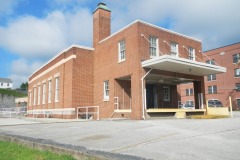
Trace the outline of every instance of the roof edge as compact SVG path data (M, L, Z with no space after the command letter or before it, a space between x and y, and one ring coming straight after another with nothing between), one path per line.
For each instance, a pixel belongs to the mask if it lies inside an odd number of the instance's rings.
M215 50L222 48L223 48L235 45L240 44L240 42L236 42L236 43L231 44L219 47L212 49L204 51L203 52L203 53Z
M152 27L168 32L182 37L194 40L195 41L202 42L202 41L196 38L191 37L177 32L172 31L168 29L163 28L153 24L137 19L138 20L136 20L124 27L120 29L114 33L100 41L99 44L107 40L121 32L126 29L138 22L149 26Z
M40 70L56 58L65 52L69 51L70 49L75 47L76 48L89 50L93 51L95 49L93 48L84 46L73 44L72 45L65 49L64 49L61 51L56 55L48 61L45 63L39 68L28 77L29 79L34 74Z

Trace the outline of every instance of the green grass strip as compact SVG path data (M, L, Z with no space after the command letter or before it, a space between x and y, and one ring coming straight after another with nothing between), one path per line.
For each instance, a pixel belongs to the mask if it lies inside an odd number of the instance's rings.
M46 151L42 151L35 149L29 148L25 146L18 144L10 142L6 142L0 141L0 159L3 160L75 160L72 156L68 155L60 155Z

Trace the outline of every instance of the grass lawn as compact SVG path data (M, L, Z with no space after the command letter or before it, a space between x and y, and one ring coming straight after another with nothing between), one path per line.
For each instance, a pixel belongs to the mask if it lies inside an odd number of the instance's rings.
M10 142L6 142L0 141L0 160L75 160L74 158L68 155L60 155L46 151L42 151L35 149L29 148L25 146L15 143Z

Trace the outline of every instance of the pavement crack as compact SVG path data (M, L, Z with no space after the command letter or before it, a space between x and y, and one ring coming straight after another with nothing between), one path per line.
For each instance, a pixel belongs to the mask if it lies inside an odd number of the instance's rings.
M129 145L116 149L115 149L110 152L116 152L130 148L132 148L140 145L149 143L156 140L161 139L172 136L178 134L178 132L176 132L169 134L160 136L150 139L137 143Z

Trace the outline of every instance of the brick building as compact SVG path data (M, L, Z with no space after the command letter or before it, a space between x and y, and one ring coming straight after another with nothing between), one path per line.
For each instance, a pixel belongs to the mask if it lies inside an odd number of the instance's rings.
M225 68L219 66L203 63L202 58L202 54L199 52L202 48L200 40L156 26L143 21L137 20L116 32L111 35L111 12L105 4L99 3L96 9L93 13L93 48L73 45L58 54L29 77L29 98L28 115L33 116L34 112L42 113L46 111L51 113L53 117L68 118L76 118L77 111L76 107L93 106L99 106L99 110L100 118L123 117L127 117L131 119L141 119L154 113L164 111L164 108L178 108L178 102L180 98L177 91L177 85L191 81L194 85L194 91L197 95L201 95L204 100L204 76L208 74L216 74L225 72ZM204 101L199 102L199 97L195 95L196 108L200 110Z
M204 61L209 64L223 66L227 68L227 72L226 73L218 74L219 75L214 74L210 74L204 77L205 83L206 97L208 100L211 99L215 99L220 100L223 104L225 106L229 106L229 96L231 96L232 100L233 109L238 110L239 110L240 104L240 67L238 61L239 63L240 55L240 43L237 43L229 45L214 49L204 52L205 56L203 58ZM194 103L194 93L192 89L194 85L190 84L185 84L180 86L179 88L179 92L182 98L183 99L181 99L183 103Z

